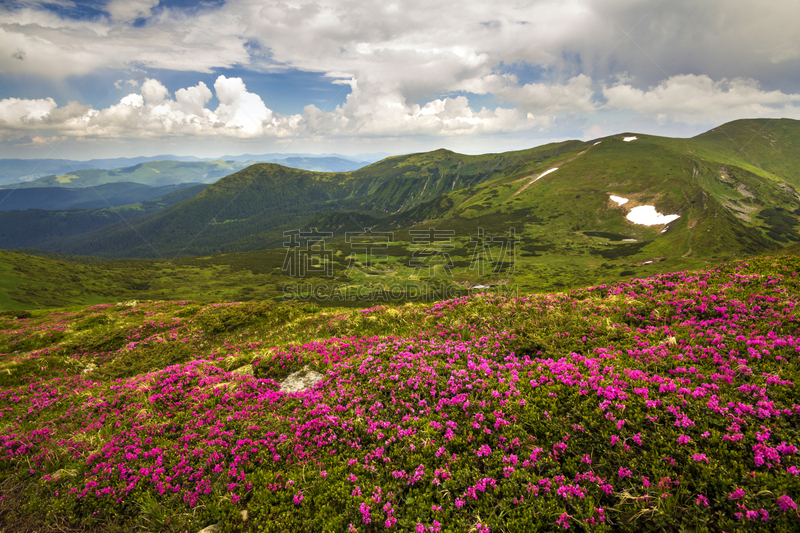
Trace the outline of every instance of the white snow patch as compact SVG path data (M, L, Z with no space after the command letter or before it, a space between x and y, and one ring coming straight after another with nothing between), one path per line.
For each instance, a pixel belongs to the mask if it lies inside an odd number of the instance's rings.
M646 261L642 264L650 264L654 261Z
M637 140L637 137L635 136L631 136L629 137L625 137L623 140L623 141L628 142L635 140Z
M558 170L559 167L555 167L553 168L548 170L539 175L538 177L531 181L533 182L530 183L533 183L546 175Z
M623 239L622 242L637 242L637 240L635 239Z
M619 205L622 205L628 202L629 200L625 198L613 195L610 195L610 199Z
M596 145L597 145L601 143L601 141L598 141L593 144Z
M630 221L636 224L649 226L656 225L667 224L679 218L681 215L664 215L657 212L654 206L649 205L634 207L628 214L626 218Z

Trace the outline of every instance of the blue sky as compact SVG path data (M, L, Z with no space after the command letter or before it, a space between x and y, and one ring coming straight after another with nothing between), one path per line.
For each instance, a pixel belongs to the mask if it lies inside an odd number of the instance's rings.
M800 117L800 44L795 35L800 6L797 1L657 0L538 0L496 3L447 0L372 1L368 0L242 0L194 2L186 0L113 0L88 2L23 0L2 3L0 18L0 157L45 157L86 158L164 154L208 156L266 152L356 153L377 152L399 153L446 148L469 153L512 150L570 138L588 139L625 131L688 137L739 117Z

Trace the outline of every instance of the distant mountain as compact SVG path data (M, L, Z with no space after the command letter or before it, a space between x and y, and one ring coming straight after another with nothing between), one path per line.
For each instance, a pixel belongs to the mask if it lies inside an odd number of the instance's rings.
M29 209L22 211L0 211L0 248L10 249L25 248L34 248L44 250L51 250L59 247L58 242L69 237L89 234L93 231L116 224L127 226L135 219L161 210L187 200L201 193L209 185L203 184L196 184L188 187L178 186L177 189L160 197L128 205L91 209L75 209L56 211ZM74 192L68 189L61 189L67 192Z
M66 174L80 170L93 169L111 169L127 167L146 162L166 160L175 161L203 161L199 158L188 156L179 156L163 155L164 156L104 159L95 159L84 161L61 159L0 159L0 186L26 182L44 176Z
M241 163L218 160L207 162L155 161L140 163L133 166L109 170L97 169L81 170L60 175L51 175L15 185L16 189L25 188L39 188L44 187L83 188L119 182L135 183L154 187L158 187L188 183L212 183L220 178L246 167L248 163Z
M175 191L192 187L199 184L195 183L185 183L156 187L136 183L122 182L117 182L82 188L49 187L35 188L22 188L0 189L0 211L35 209L50 210L90 209L121 206L131 204L135 204L163 196Z
M242 163L237 169L258 162L271 162L294 168L303 168L307 170L340 172L354 170L382 158L384 154L364 154L353 158L334 154L315 155L311 154L289 154L274 153L257 155L249 154L216 158L201 158L190 156L165 155L129 158L95 159L84 161L61 159L0 159L0 187L31 181L44 176L67 175L84 170L117 170L157 161L188 162L201 163L219 161Z

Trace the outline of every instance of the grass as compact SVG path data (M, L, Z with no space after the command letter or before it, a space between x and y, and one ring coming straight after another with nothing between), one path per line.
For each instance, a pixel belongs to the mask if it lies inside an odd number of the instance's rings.
M795 502L800 495L796 393L800 258L785 255L724 263L706 270L669 273L552 294L501 296L485 293L429 304L381 305L367 309L321 308L312 302L249 301L242 303L136 301L0 314L0 518L13 531L98 530L196 531L213 523L228 531L340 531L345 530L504 531L560 530L647 531L791 530L799 520ZM279 380L304 367L326 375L311 391L280 393Z

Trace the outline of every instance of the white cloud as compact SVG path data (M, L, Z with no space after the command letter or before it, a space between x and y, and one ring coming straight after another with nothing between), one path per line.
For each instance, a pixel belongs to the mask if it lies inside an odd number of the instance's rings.
M104 6L109 16L83 21L59 16L31 0L27 9L0 8L0 76L36 76L58 81L111 69L160 69L212 73L234 66L254 71L297 70L324 74L331 82L351 85L347 100L335 109L307 104L302 113L281 116L237 78L219 77L212 89L203 83L170 93L158 80L148 80L118 104L97 110L72 104L59 108L43 99L12 103L29 119L3 123L6 129L32 123L60 135L135 137L188 134L237 138L353 136L478 135L557 127L567 115L573 130L607 134L620 130L603 118L620 110L634 110L653 124L714 124L744 116L797 116L795 88L800 82L800 55L793 22L800 18L800 1L781 0L765 5L755 0L673 0L659 3L636 0L514 0L498 3L445 0L407 0L401 4L376 0L298 0L290 2L228 0L220 6L188 10L159 6L158 0L112 0ZM462 92L493 96L502 103L494 109L477 108ZM35 118L27 109L43 109L41 102L49 106L44 118ZM220 103L216 109L206 108L215 93ZM608 102L601 107L594 99L602 93ZM144 25L128 23L145 17ZM591 114L591 127L581 117Z
M219 136L245 138L276 137L306 137L456 135L517 131L531 124L517 109L473 110L465 97L435 99L422 106L416 104L408 105L398 91L363 94L357 82L352 81L352 91L345 104L330 111L321 110L312 105L306 106L303 114L281 115L268 108L257 94L249 92L241 79L218 76L213 89L220 103L214 111L206 107L212 96L211 90L203 83L176 91L174 99L158 80L145 79L139 93L130 93L113 106L99 110L73 102L59 109L53 99L34 100L14 99L0 100L0 136L10 139L11 131L26 127L55 134L100 138L149 138L165 135Z
M660 122L670 120L693 124L720 123L742 117L779 117L800 118L800 94L787 94L780 91L763 91L756 80L750 79L719 80L715 81L704 75L680 75L668 78L656 86L642 90L625 83L620 83L602 90L609 108L635 111L654 118Z
M17 128L33 124L43 119L57 107L56 102L51 98L30 100L14 98L0 100L0 125L7 129Z
M113 22L127 22L142 18L150 17L152 13L152 9L159 4L159 0L112 0L106 4L105 9L109 14Z
M554 114L565 113L575 114L595 112L595 105L591 100L594 93L591 77L582 74L572 78L565 84L531 83L520 86L511 85L496 89L494 93L504 99L515 104L524 110L535 114L542 113Z
M260 97L256 94L247 92L245 85L240 78L227 78L223 76L219 76L214 85L215 91L220 103L215 115L228 129L241 131L245 135L257 135L263 131L265 124L269 123L273 114L271 110L267 108Z
M153 105L157 105L163 102L169 95L169 93L165 86L158 81L153 79L148 79L142 84L141 91L141 95L148 104Z

